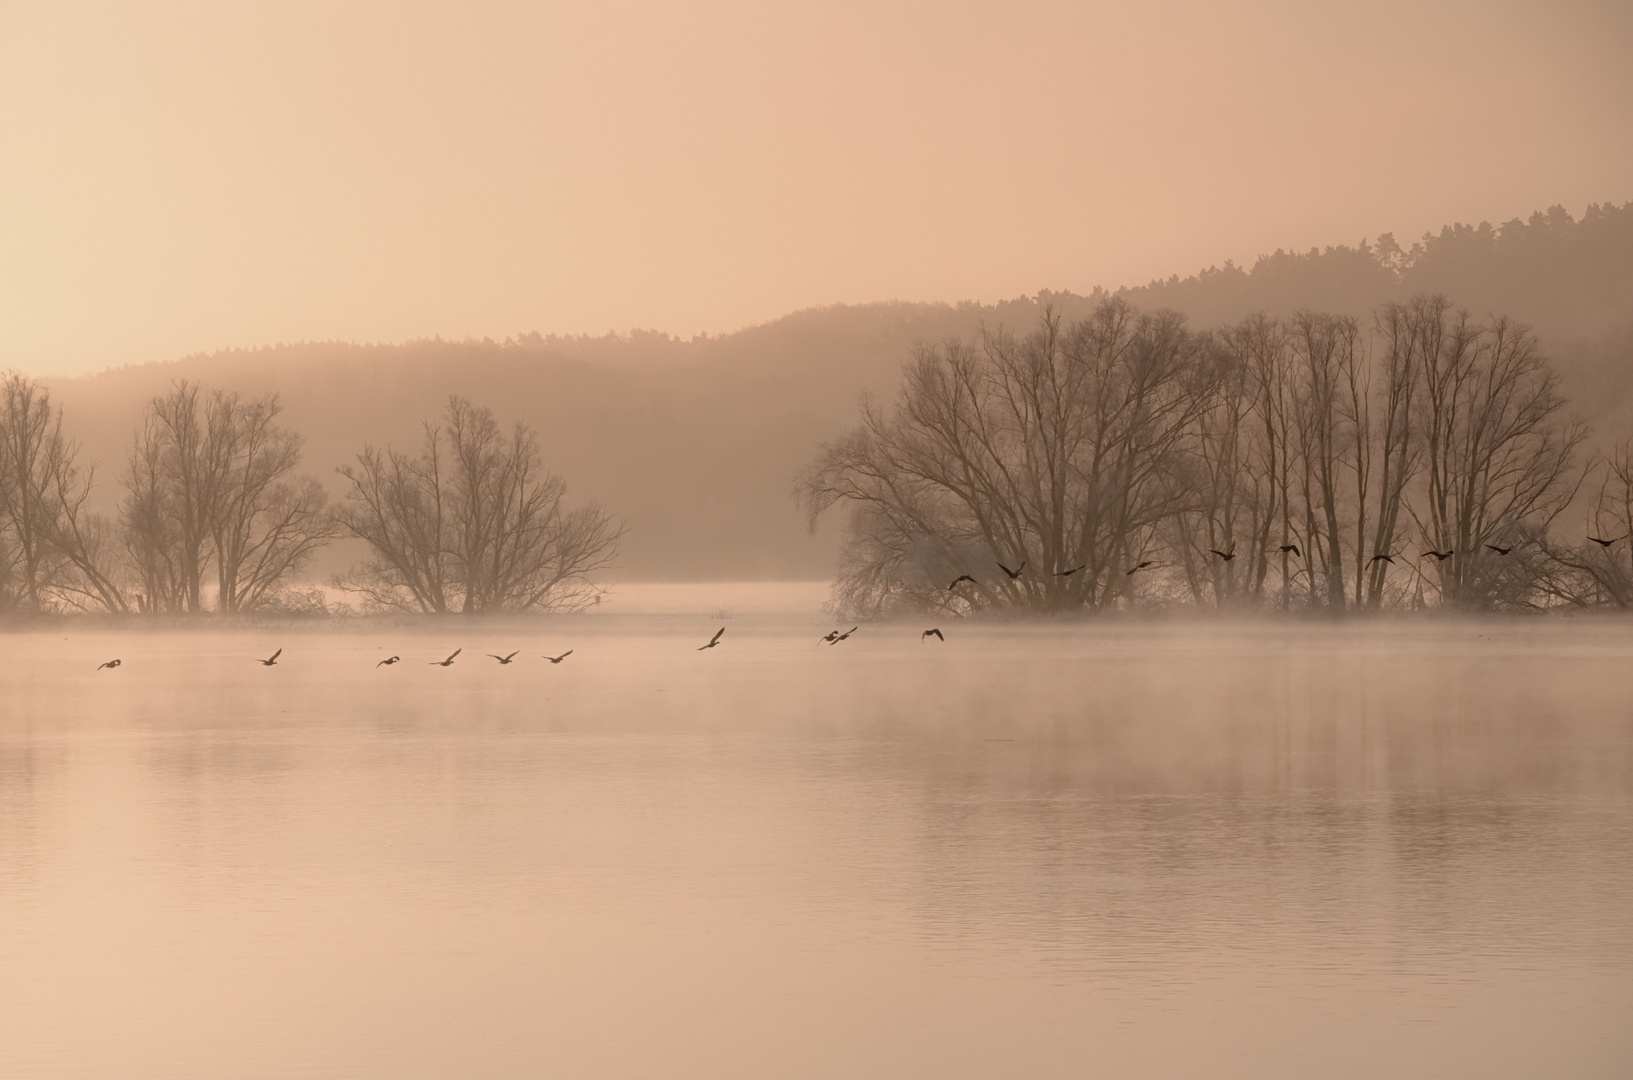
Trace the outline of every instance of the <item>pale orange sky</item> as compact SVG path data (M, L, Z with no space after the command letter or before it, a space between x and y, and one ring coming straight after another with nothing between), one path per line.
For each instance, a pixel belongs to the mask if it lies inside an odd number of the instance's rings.
M730 330L812 305L887 299L995 300L1038 291L1133 284L1275 249L1354 241L1390 230L1404 241L1450 220L1504 220L1548 205L1633 200L1633 6L1625 3L937 3L897 0L846 3L182 2L0 2L0 367L69 373L226 347L333 338L371 341L654 328L686 335Z

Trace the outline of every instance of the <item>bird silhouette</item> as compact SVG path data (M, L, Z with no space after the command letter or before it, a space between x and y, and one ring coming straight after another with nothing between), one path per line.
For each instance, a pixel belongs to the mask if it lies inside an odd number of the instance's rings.
M1278 551L1283 554L1290 553L1297 558L1301 558L1302 554L1297 544L1289 544L1279 545Z
M1125 572L1125 576L1130 576L1139 571L1153 565L1152 561L1146 560L1140 562Z
M706 645L699 647L697 651L701 651L715 647L719 642L726 628L720 628Z
M1386 553L1382 554L1377 554L1368 560L1368 565L1379 562L1383 562L1392 565L1394 564L1394 559L1391 554Z
M854 625L850 630L843 633L837 633L829 643L831 645L836 644L841 641L845 640L859 628Z
M820 639L820 642L823 642L831 644L838 639L840 632L836 629L831 631Z
M1222 561L1229 562L1235 557L1234 552L1234 542L1228 551L1220 551L1216 549L1209 549L1210 552L1220 557Z
M574 651L570 649L558 656L553 657L549 656L540 657L548 660L553 664L559 664L569 655Z
M1627 537L1623 537L1611 539L1603 539L1591 536L1588 536L1587 539L1607 549L1612 545Z
M281 647L269 658L264 660L256 659L256 661L266 666L274 666L281 654Z
M113 659L98 666L97 670L101 670L108 667L110 669L119 667L121 664L121 659Z
M921 637L921 644L926 637L935 636L938 640L945 641L943 634L938 628L931 628L922 632Z
M399 662L401 658L398 656L394 655L378 662L376 666L388 666L393 665Z
M515 650L511 654L502 657L496 654L486 654L498 661L502 665L507 665L512 663L514 657L520 650Z
M1054 576L1068 577L1086 568L1086 564L1083 564L1066 570L1056 572Z
M1420 559L1426 557L1435 557L1437 561L1441 562L1455 554L1455 549L1450 549L1444 552L1433 550L1420 554Z
M441 666L446 667L451 666L455 659L462 651L462 647L457 649L444 660L439 662L428 662L434 666Z
M954 590L961 582L968 581L974 584L979 584L974 577L968 574L963 574L956 578L948 587L948 591Z
M1016 570L1012 570L1000 562L996 564L1008 575L1011 580L1017 579L1025 568L1027 564L1024 559Z
M1500 556L1505 556L1513 550L1513 545L1505 548L1490 544L1483 545Z

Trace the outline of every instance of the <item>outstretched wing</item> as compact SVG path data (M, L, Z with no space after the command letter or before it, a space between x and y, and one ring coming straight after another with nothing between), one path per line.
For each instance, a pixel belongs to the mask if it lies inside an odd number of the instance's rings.
M716 644L724 634L725 628L721 627L710 640L711 645Z
M281 654L282 651L280 647L269 659L269 662L276 661Z

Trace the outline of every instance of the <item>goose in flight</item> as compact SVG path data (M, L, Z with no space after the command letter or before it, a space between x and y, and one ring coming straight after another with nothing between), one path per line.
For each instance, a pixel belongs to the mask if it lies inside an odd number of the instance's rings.
M921 643L928 637L933 636L944 642L945 639L941 631L937 628L931 628L922 632L921 637Z
M376 666L388 666L396 664L401 660L400 656L394 655L378 662Z
M1235 558L1233 542L1228 551L1222 551L1210 548L1209 551L1220 558L1223 562L1228 562Z
M1054 576L1068 577L1086 568L1086 564L1084 564L1062 571L1057 571Z
M722 626L714 635L706 645L699 647L697 651L701 651L715 647L719 642L726 629Z
M121 660L116 658L99 665L97 670L101 670L105 668L111 669L119 667L121 664Z
M1441 562L1455 554L1455 549L1450 549L1444 552L1433 550L1420 554L1420 559L1431 556L1436 558L1437 562Z
M1390 565L1394 565L1394 559L1392 555L1387 553L1374 555L1368 562L1369 566L1380 561Z
M1587 539L1607 549L1614 544L1627 537L1609 539L1603 539L1588 535Z
M574 651L570 649L558 656L546 656L540 657L548 660L553 664L559 664L569 655Z
M1125 576L1130 576L1139 571L1147 568L1153 565L1151 560L1145 560L1140 562L1125 572Z
M845 640L859 628L854 626L849 630L838 634L828 643L832 645Z
M444 661L436 662L428 662L434 666L441 666L446 667L451 666L455 658L463 651L461 647L448 656Z
M1297 544L1293 543L1278 546L1278 551L1283 554L1290 553L1296 558L1302 558L1302 554Z
M974 584L979 584L973 576L967 574L963 574L954 579L952 583L948 586L948 591L953 591L961 582L968 581Z
M1513 550L1513 545L1506 547L1501 547L1491 544L1485 544L1484 546L1495 553L1500 556L1505 556Z
M256 662L263 664L265 666L274 666L281 654L281 647L269 658L264 660L256 658Z
M1017 579L1025 568L1027 564L1024 559L1017 569L1012 570L1000 562L996 564L1006 573L1011 580Z
M520 650L515 650L511 654L502 657L496 654L486 654L498 661L502 665L507 665L512 663L514 657Z

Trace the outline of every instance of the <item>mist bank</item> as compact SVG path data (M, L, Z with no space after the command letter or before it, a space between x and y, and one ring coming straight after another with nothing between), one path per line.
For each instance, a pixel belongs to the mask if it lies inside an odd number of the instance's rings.
M1099 289L1087 296L1049 292L994 304L877 303L810 310L730 334L684 340L649 331L595 338L523 334L503 340L410 342L405 344L305 343L201 355L48 382L69 433L100 466L94 501L111 512L144 406L180 378L254 395L277 393L285 425L303 438L303 468L339 495L334 469L353 463L363 445L409 449L421 443L421 419L439 414L452 393L491 407L502 424L524 421L535 431L543 464L566 481L573 499L607 506L627 527L610 580L675 581L722 579L797 580L832 577L838 564L839 526L827 521L813 535L790 495L795 478L822 445L852 427L860 394L893 397L915 345L976 337L985 328L1029 329L1047 306L1069 321L1084 317L1111 293ZM1274 252L1247 268L1229 265L1116 292L1140 310L1173 309L1204 329L1259 311L1282 316L1303 308L1367 318L1379 304L1426 292L1444 293L1479 316L1498 310L1532 327L1561 379L1560 391L1592 425L1601 444L1626 435L1633 377L1633 205L1590 207L1578 220L1559 208L1499 226L1451 226L1404 248L1392 238L1301 253ZM358 543L339 542L317 553L308 572L315 581L345 570L366 553Z

